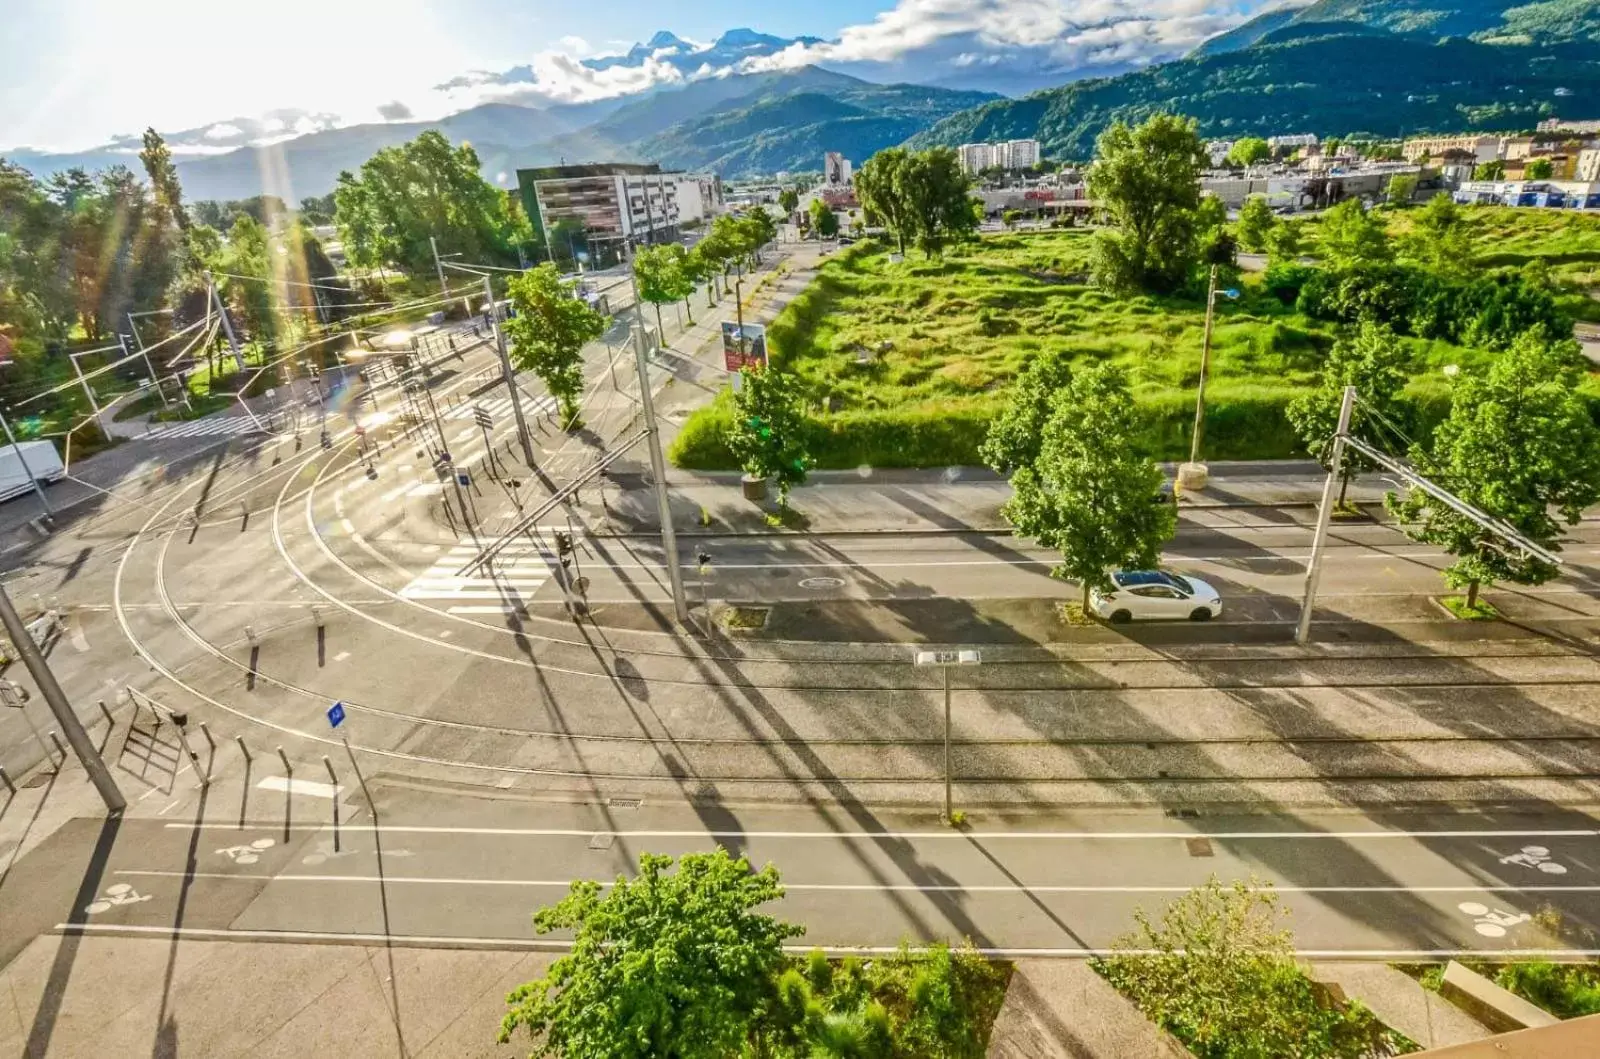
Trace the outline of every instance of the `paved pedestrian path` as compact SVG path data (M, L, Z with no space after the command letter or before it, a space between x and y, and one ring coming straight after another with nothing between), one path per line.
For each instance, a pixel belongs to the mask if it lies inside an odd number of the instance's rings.
M483 541L464 538L456 545L441 552L433 564L400 591L403 598L427 602L456 604L446 608L451 614L481 614L519 611L552 578L555 561L553 527L537 531L537 541L519 541L509 545L498 554L492 563L466 576L459 571L481 551Z
M142 440L162 441L201 437L239 436L270 433L264 419L259 421L248 416L226 415L168 424L152 424L150 431L142 436Z

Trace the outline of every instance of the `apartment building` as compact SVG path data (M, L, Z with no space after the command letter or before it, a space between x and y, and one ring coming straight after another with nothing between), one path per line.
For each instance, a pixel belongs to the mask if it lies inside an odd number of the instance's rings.
M721 179L713 175L665 172L656 164L607 163L519 169L517 173L520 198L539 242L547 242L550 230L564 221L575 221L583 230L587 244L602 251L619 252L622 246L662 242L677 239L681 225L716 213L722 206Z
M1488 162L1501 156L1502 142L1499 137L1486 135L1462 135L1455 136L1417 137L1406 140L1402 146L1402 155L1408 161L1415 162L1445 155L1453 151L1466 152L1473 155L1476 163Z
M1041 157L1039 142L1033 139L1026 139L987 143L967 143L957 149L962 171L968 174L975 174L988 169L1019 170L1037 165Z

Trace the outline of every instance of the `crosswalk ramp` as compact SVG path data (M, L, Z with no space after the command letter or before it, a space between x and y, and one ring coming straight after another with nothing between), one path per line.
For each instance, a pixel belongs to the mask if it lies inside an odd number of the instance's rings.
M464 540L440 553L435 563L401 590L401 598L432 603L451 603L446 612L454 614L490 614L522 609L553 576L553 565L558 561L554 552L554 529L544 529L535 540L519 540L504 548L491 563L463 577L459 571L479 553L483 543Z
M480 407L489 413L495 423L508 422L514 417L510 396L498 396L471 400L451 409L444 415L447 420L473 420L475 410ZM549 395L531 397L524 395L522 402L524 415L530 418L551 413L557 409L557 401Z
M237 436L270 432L264 421L259 422L248 416L237 416L231 415L202 418L185 422L152 424L150 431L142 437L147 440L175 440L187 438L214 436Z

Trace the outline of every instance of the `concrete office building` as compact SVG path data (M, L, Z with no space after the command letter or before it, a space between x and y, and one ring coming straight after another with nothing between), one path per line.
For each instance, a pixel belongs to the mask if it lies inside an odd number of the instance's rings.
M722 206L722 188L718 176L663 171L656 164L609 163L518 169L517 174L520 198L534 230L536 242L548 244L550 231L565 221L576 221L592 253L611 260L622 254L624 247L676 240L683 224L713 215Z
M985 143L964 144L957 149L960 166L964 173L975 174L987 169L1017 170L1031 167L1037 164L1041 158L1039 141L1031 139Z

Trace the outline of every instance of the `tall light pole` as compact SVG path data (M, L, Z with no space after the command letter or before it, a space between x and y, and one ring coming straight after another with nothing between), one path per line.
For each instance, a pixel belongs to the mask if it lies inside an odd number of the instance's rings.
M1208 477L1206 466L1199 461L1203 431L1205 390L1209 368L1209 359L1216 298L1220 295L1237 300L1240 292L1232 287L1218 292L1216 288L1218 265L1212 264L1209 273L1205 321L1194 425L1192 435L1190 460L1179 467L1177 479L1180 487L1188 489L1201 489L1205 487Z
M126 808L126 801L102 759L72 709L42 653L15 609L4 587L0 584L0 620L13 644L46 700L68 742L105 803L108 812L117 813Z
M640 389L640 396L660 520L663 549L677 618L685 626L692 624L680 566L675 531L672 519L665 478L666 472L653 405L653 400L649 383L643 328L634 328L634 344Z
M1297 643L1306 643L1309 637L1312 612L1322 570L1324 546L1329 529L1336 485L1341 476L1343 460L1356 393L1355 386L1347 386L1343 394L1331 456L1329 473L1325 482L1310 554L1307 566L1303 604L1297 625L1295 638Z
M499 313L496 306L489 276L485 274L483 278L483 286L493 339L501 364L503 377L508 389L521 447L529 469L537 466L520 399L520 394L510 362L507 347L499 321Z

